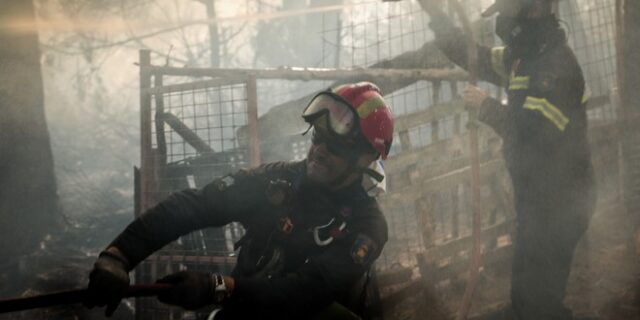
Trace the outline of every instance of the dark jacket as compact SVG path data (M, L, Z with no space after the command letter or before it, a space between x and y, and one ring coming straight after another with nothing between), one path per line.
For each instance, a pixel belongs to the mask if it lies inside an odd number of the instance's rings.
M236 285L233 295L225 304L225 314L240 318L259 316L266 317L303 318L346 296L355 282L359 280L379 254L387 240L387 224L376 200L368 196L359 182L335 193L314 185L306 179L306 162L272 163L247 171L243 170L216 180L199 190L186 190L174 194L145 213L126 228L111 244L121 249L134 266L152 253L178 237L194 230L210 227L219 227L232 222L240 222L246 230L246 236L240 242L240 251L237 265L233 272Z
M517 192L542 192L533 196L553 196L573 188L592 185L592 168L587 133L587 115L586 104L588 97L582 72L575 56L566 43L566 36L562 30L556 29L546 37L546 43L540 47L539 52L533 53L524 58L514 58L510 47L494 47L478 46L478 72L481 79L505 87L507 91L508 101L506 105L492 98L485 100L479 111L479 120L491 126L503 139L504 158ZM444 23L436 31L436 43L453 62L465 68L467 64L467 48L460 30Z

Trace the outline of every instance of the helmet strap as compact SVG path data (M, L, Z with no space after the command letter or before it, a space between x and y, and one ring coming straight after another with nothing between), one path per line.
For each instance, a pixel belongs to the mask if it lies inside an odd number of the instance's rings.
M347 169L333 181L332 180L332 185L338 186L342 184L351 174L355 173L364 174L368 175L379 183L384 180L384 176L378 172L374 170L367 167L361 167L357 165L358 156L351 156L349 160Z
M313 128L313 124L309 123L309 124L308 128L300 135L304 136Z
M376 171L370 168L360 168L360 169L363 173L368 175L379 183L383 181L385 176Z

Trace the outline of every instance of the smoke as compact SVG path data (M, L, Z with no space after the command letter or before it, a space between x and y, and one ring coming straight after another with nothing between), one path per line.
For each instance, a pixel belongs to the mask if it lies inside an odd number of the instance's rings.
M294 10L284 10L275 12L240 15L208 19L201 19L174 21L166 20L151 21L139 20L125 20L120 17L111 17L104 19L96 19L80 17L60 19L41 19L34 23L33 19L18 17L0 23L0 29L9 32L21 33L41 31L63 33L81 33L85 32L118 35L133 30L143 31L156 30L151 34L155 35L193 26L233 23L254 23L262 21L269 21L279 19L304 16L316 13L334 12L353 7L358 4L352 3L340 5L323 6Z

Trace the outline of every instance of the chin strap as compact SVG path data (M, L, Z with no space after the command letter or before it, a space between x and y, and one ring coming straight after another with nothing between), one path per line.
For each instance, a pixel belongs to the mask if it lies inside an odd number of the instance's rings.
M361 168L362 173L365 174L369 175L371 177L379 183L380 183L384 180L385 176L375 170L367 167L368 168Z
M309 124L308 128L300 135L305 136L313 127L313 125L311 124Z
M348 170L333 181L332 184L337 185L342 184L351 173L356 173L365 174L369 176L375 180L379 183L383 181L385 177L384 175L369 167L361 167L357 165L358 158L359 157L355 155L349 158L348 166Z
M356 167L354 165L349 167L349 169L332 181L331 184L337 186L341 184L348 178L350 174L355 172L368 175L379 183L380 183L384 180L385 176L373 169L366 167Z

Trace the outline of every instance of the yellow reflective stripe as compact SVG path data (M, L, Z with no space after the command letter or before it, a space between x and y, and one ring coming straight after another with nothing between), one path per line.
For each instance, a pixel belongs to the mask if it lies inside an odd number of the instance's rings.
M372 112L381 107L384 107L385 105L384 101L380 97L376 96L373 96L365 101L357 108L357 112L360 118L366 118Z
M566 126L569 122L569 119L563 114L561 110L544 98L537 98L529 96L526 99L523 107L526 109L539 111L549 120L561 131L565 130Z
M513 76L510 80L509 86L509 90L525 90L529 88L530 81L530 77L528 76Z
M509 78L507 70L505 66L504 57L505 47L495 47L491 49L491 62L492 68L496 74L502 78L505 82Z

